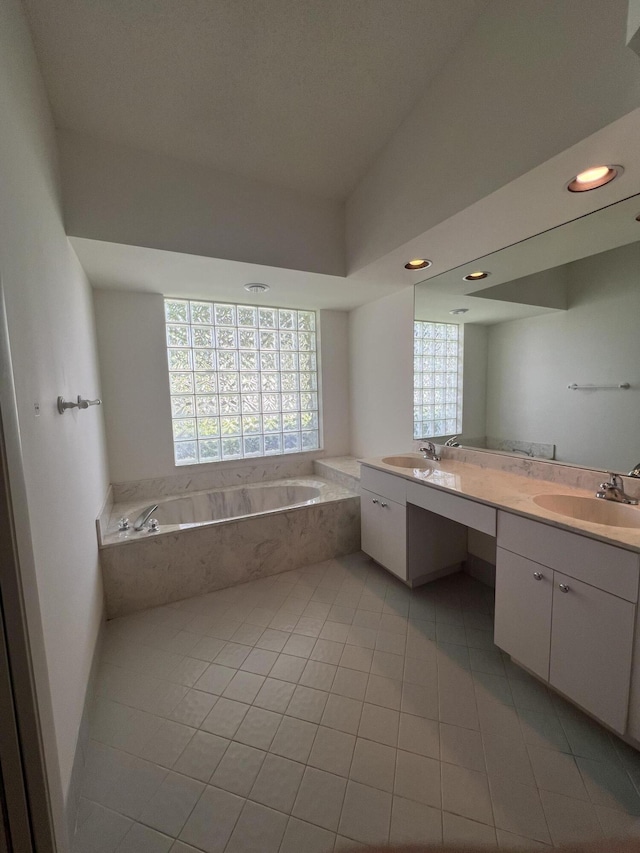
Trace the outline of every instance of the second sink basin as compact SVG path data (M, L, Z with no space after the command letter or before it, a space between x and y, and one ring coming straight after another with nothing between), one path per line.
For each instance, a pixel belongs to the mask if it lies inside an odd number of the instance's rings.
M383 458L382 461L386 464L401 468L426 470L432 467L431 461L419 456L402 455L398 456L392 456Z
M543 508L570 518L603 525L630 528L640 528L640 507L632 506L596 498L559 494L544 494L533 498L534 503Z

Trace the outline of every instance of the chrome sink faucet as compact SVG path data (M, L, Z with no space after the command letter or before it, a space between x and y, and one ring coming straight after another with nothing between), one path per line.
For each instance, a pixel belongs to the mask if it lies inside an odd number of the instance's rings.
M629 505L638 505L638 500L630 497L625 493L622 479L619 474L609 473L610 481L601 484L600 490L596 492L596 498L617 502Z
M437 454L436 448L433 442L427 441L425 445L419 448L419 451L423 454L423 458L439 462L440 458Z
M142 531L149 520L153 512L158 508L158 504L154 505L151 505L143 510L134 523L134 531Z

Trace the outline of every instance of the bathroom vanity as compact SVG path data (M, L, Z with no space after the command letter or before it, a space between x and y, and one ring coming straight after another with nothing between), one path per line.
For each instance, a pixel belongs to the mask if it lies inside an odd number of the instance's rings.
M362 549L411 587L457 571L466 557L467 529L478 530L497 539L495 619L495 643L520 665L619 734L640 742L640 633L636 624L640 567L640 507L623 507L625 527L566 516L547 508L560 493L567 504L573 499L597 513L590 503L593 493L556 483L450 459L431 461L418 456L388 457L403 464L393 466L381 459L363 461L361 479ZM639 653L634 656L634 642L639 644ZM638 513L638 525L629 513Z

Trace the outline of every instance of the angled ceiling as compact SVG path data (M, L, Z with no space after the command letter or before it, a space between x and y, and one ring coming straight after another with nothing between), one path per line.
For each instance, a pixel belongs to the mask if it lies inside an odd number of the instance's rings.
M288 0L109 0L25 0L38 54L57 126L323 197L344 199L363 175L487 4L487 0Z

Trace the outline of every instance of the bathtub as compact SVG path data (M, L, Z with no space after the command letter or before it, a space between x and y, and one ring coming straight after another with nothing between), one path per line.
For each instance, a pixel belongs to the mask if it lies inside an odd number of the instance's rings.
M191 496L163 500L153 514L161 526L172 525L182 529L187 527L266 513L297 506L309 505L320 500L322 491L321 484L312 485L283 485L267 484L251 485L197 493Z
M99 532L100 555L108 618L171 602L357 551L360 547L359 496L346 488L318 477L306 477L180 494L157 499L113 504L107 529ZM158 532L133 530L134 520L154 502L159 506L151 515L159 521ZM127 531L118 531L120 517L129 517L132 526Z

